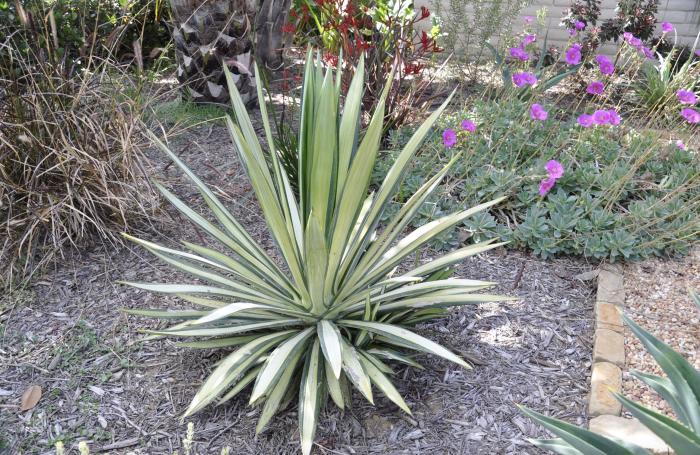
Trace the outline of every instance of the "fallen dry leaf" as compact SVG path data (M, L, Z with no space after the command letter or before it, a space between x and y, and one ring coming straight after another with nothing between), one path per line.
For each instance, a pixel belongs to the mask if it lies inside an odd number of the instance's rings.
M42 390L40 386L36 385L32 385L24 392L22 396L21 401L20 411L26 411L31 409L35 407L39 401L42 395Z

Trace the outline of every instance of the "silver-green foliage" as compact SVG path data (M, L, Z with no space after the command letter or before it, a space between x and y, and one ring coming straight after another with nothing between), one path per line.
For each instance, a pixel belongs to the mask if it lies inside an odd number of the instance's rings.
M153 335L202 338L182 344L192 348L235 348L222 359L194 397L185 417L214 402L222 404L252 384L250 404L262 406L257 432L298 393L301 443L304 454L311 452L319 411L329 396L339 408L348 404L350 383L373 403L373 386L407 413L411 411L389 378L393 372L386 360L418 366L405 350L431 353L468 368L468 364L445 348L408 330L405 326L442 315L446 307L506 299L479 292L494 283L463 279L446 279L444 270L465 258L496 247L499 243L486 242L462 248L410 270L396 272L403 260L417 251L422 245L481 210L495 205L497 200L442 217L403 235L410 221L456 161L456 156L415 192L379 232L377 226L415 154L449 99L416 131L388 171L381 185L368 196L370 178L379 150L386 96L385 90L363 136L359 129L364 67L361 62L345 98L344 109L340 107L340 74L335 75L309 56L305 70L299 133L298 199L274 149L264 152L230 74L228 74L235 119L226 119L232 140L250 179L271 234L285 263L283 268L262 249L205 184L159 140L153 139L198 188L217 224L194 211L170 191L159 185L160 192L186 217L221 244L226 253L183 241L187 252L132 238L165 262L201 280L199 284L127 284L150 291L176 295L200 308L186 311L132 310L132 314L184 320L164 330L153 331ZM274 144L264 102L260 104L268 146Z
M700 372L678 353L625 316L625 322L666 374L666 378L633 370L632 375L643 382L660 395L673 410L678 420L677 421L614 392L615 398L638 420L662 439L677 454L700 454ZM627 441L613 440L592 432L546 416L525 408L520 409L560 438L552 440L536 440L532 442L541 447L563 455L630 455L651 454L647 450ZM700 298L696 292L690 292L695 305L700 309Z

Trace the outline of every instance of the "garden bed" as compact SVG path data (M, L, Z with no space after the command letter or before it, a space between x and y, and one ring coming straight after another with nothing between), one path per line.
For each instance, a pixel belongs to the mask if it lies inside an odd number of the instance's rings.
M115 284L115 280L174 281L176 273L138 248L122 248L106 254L101 248L85 252L81 257L69 258L36 282L29 292L6 296L0 305L0 320L5 328L0 343L0 416L9 453L46 453L57 439L63 439L67 447L87 439L92 447L123 453L139 449L151 454L168 453L178 449L186 427L178 420L219 354L178 348L172 341L138 342L140 329L156 327L156 321L123 315L121 308L179 308L183 304L175 299L149 294ZM396 385L413 411L413 417L404 414L382 396L373 407L356 395L353 408L342 414L332 407L321 414L317 444L317 453L536 453L526 438L547 436L544 430L518 412L516 402L579 425L585 424L593 328L593 287L575 278L591 266L577 259L542 260L525 253L498 251L462 262L455 276L500 282L497 292L520 297L518 301L456 309L445 319L421 326L419 332L442 343L474 364L472 371L463 371L446 362L426 355L418 359L427 369L400 371ZM173 148L221 197L266 251L274 250L254 201L251 189L236 160L225 129L219 126L203 126L174 140ZM295 406L281 413L257 439L254 430L259 410L247 406L247 393L220 407L210 407L193 417L198 451L209 453L228 445L237 453L294 453L299 449ZM184 200L198 207L195 191L161 158L157 175ZM177 218L154 237L166 243L179 239L201 240L193 228ZM44 393L35 408L19 413L20 396L32 384L40 385Z

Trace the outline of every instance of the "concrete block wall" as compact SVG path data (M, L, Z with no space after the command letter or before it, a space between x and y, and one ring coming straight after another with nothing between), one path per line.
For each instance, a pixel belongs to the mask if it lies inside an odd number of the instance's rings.
M664 21L671 22L675 26L678 36L678 42L692 46L700 29L700 0L661 0L657 20L659 24ZM568 32L559 25L563 16L564 11L569 7L571 0L533 0L531 5L522 9L520 16L535 16L537 11L544 7L548 9L546 23L549 31L548 42L561 48L566 45L569 38ZM602 0L600 21L613 17L617 0ZM449 9L449 0L414 0L416 7L425 6L429 8L434 8L436 2L441 2L441 8L444 12ZM605 53L615 53L617 46L609 43L600 50ZM521 32L523 24L521 20L516 20L513 26L513 32ZM539 30L539 35L544 36L544 30ZM443 20L448 20L448 17L443 17ZM700 40L696 46L700 47ZM470 50L457 50L461 52ZM469 4L469 0L463 0ZM660 24L658 32L660 35Z

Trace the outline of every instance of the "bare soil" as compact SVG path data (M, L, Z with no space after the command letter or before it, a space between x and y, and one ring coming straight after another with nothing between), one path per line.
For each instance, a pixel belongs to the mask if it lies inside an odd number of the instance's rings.
M141 329L158 327L158 321L124 315L122 308L185 308L179 299L150 294L117 284L116 280L156 282L188 280L142 250L131 246L94 248L64 259L26 290L2 296L0 303L0 453L15 454L52 453L53 444L60 439L74 451L78 441L87 440L93 453L169 454L179 449L187 427L179 419L197 389L222 353L178 348L170 339L138 343ZM585 425L593 327L593 285L575 278L592 267L583 261L569 259L541 260L524 253L501 251L467 260L458 267L457 276L501 282L496 291L521 298L504 304L487 304L456 309L445 319L421 326L419 331L472 361L475 369L464 371L444 361L426 356L419 358L426 370L398 369L396 384L414 413L409 417L381 396L374 408L356 394L353 408L341 413L331 405L322 412L315 451L319 454L454 454L539 454L525 439L548 434L520 413L516 403L579 425ZM238 163L224 127L208 124L172 140L172 148L205 182L209 183L266 250L274 251L248 182ZM223 406L209 408L189 420L196 426L195 447L200 454L218 453L221 447L229 446L234 454L276 454L299 453L295 404L275 418L266 431L256 437L254 431L259 409L247 407L247 392ZM170 210L174 219L146 237L173 246L180 240L206 242L192 226ZM194 188L160 156L156 162L157 177L193 207L202 207ZM20 412L21 395L32 385L41 385L42 395L35 408ZM423 251L422 261L435 254Z

